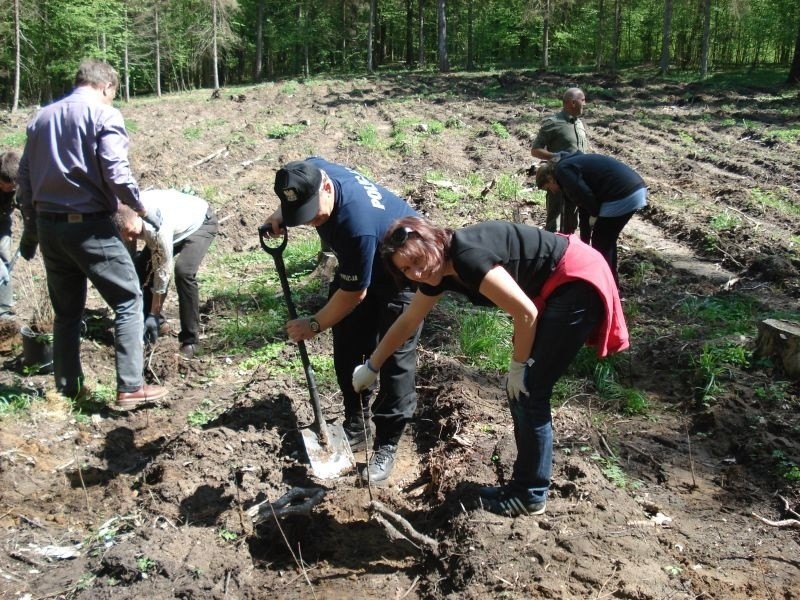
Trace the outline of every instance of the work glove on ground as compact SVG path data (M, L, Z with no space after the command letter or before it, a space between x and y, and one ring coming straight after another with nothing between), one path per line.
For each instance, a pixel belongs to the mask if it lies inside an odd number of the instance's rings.
M354 370L352 378L352 383L356 392L360 392L368 388L374 384L378 376L379 371L373 369L368 359L364 364L357 366Z
M159 319L157 315L149 314L146 318L144 324L144 341L149 344L155 344L158 338L159 326Z
M24 229L22 234L19 248L20 256L27 260L32 260L35 256L38 244L38 236L32 233L28 229Z
M527 394L528 392L525 382L525 375L531 359L527 362L519 362L512 359L509 366L506 389L509 399L518 400L521 394Z
M148 212L141 218L146 222L151 225L156 232L158 232L162 226L163 220L160 209L156 208Z

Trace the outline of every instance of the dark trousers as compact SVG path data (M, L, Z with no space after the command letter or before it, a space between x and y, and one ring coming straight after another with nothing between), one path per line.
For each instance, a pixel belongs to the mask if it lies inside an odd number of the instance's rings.
M210 206L204 224L196 231L173 247L174 265L174 279L178 297L180 323L181 329L178 337L181 344L197 344L199 340L200 317L199 306L199 290L196 277L200 265L218 231L218 220ZM152 267L151 263L152 255L150 250L146 245L142 252L138 254L135 261L137 274L143 289L143 306L145 314L149 313L152 300Z
M118 392L130 392L139 389L143 382L143 327L142 298L131 256L120 237L116 227L109 218L73 223L37 219L39 242L46 271L49 294L54 311L53 351L56 389L68 395L75 395L84 381L80 358L80 340L81 320L86 303L87 280L91 281L104 300L115 311L115 353Z
M545 228L547 231L571 234L578 228L578 221L577 206L561 192L551 192L549 190L546 194L546 217Z
M538 317L536 335L531 353L534 363L527 368L525 381L529 394L522 394L518 400L509 400L510 410L513 418L517 457L514 464L511 485L527 492L532 501L546 501L552 473L553 449L552 421L550 400L555 383L565 372L593 330L604 317L604 304L597 290L589 283L582 281L573 281L560 286L549 297L545 307Z
M618 238L622 230L636 211L629 212L631 213L616 217L599 217L595 223L591 233L591 241L590 245L603 255L610 268L618 288L619 282L617 267L618 260L617 255L617 244Z
M376 347L378 342L399 316L407 309L413 295L410 290L392 293L380 293L370 289L365 299L346 317L332 328L334 351L334 364L338 383L343 394L346 423L361 416L362 406L367 415L375 389L364 390L360 395L352 388L352 376L354 369L368 358ZM405 426L411 419L416 409L417 399L415 388L416 364L416 347L422 326L384 363L380 373L379 390L371 409L375 430L375 446L399 441ZM335 280L330 289L332 295L338 288Z

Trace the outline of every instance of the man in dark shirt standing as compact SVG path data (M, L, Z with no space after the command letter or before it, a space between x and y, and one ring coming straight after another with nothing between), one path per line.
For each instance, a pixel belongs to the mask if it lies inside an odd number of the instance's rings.
M391 325L407 308L413 295L411 288L400 289L385 270L379 253L380 241L395 219L418 214L401 198L351 169L314 157L286 164L275 176L275 189L282 206L267 219L274 233L283 232L285 227L306 224L312 225L338 258L338 265L327 302L314 316L288 321L286 330L293 341L310 339L325 329L332 329L335 372L344 399L345 419L344 428L352 449L356 450L366 445L362 408L368 416L372 389L355 392L352 382L352 371L369 356ZM388 479L393 469L397 447L405 427L415 412L417 401L415 386L416 348L421 326L406 340L400 340L396 351L384 362L380 372L380 389L372 407L375 434L372 457L360 476L365 480L376 482Z
M74 89L70 95L42 109L28 124L26 145L19 166L18 185L25 226L20 245L21 257L31 260L38 244L41 248L54 315L54 372L57 391L74 398L82 389L84 378L80 358L80 327L89 280L115 313L115 342L117 385L117 407L126 409L162 398L167 393L163 388L143 383L143 321L142 296L132 259L111 218L119 202L126 204L158 228L161 216L147 213L139 198L139 189L128 163L128 138L121 113L112 106L119 82L117 72L107 63L94 59L84 59L77 72Z
M560 112L545 118L533 143L531 152L534 157L544 161L551 160L558 152L588 151L588 147L585 127L580 118L586 101L584 93L581 89L574 87L566 90L563 99L563 107ZM545 230L570 234L574 233L578 226L577 206L560 193L548 191L546 195L546 215Z

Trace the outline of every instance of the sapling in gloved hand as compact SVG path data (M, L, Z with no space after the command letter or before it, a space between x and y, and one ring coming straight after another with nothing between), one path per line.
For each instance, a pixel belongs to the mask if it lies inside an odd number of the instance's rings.
M374 369L368 359L364 364L357 366L354 370L352 378L353 387L356 392L360 392L368 388L374 384L379 374L379 371Z
M163 220L160 209L156 208L149 211L144 215L142 217L143 220L152 226L155 231L158 232L162 226Z

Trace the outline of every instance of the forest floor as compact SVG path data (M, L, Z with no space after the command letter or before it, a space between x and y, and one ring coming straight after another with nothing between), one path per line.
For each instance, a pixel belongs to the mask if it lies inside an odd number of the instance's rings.
M170 388L166 403L122 414L103 401L86 404L79 413L52 392L52 377L19 370L20 337L7 327L0 347L6 361L0 376L4 398L22 392L41 396L24 411L5 415L0 430L0 598L565 598L569 599L800 598L800 529L767 525L800 511L800 383L784 379L768 360L748 359L763 316L799 317L800 148L796 134L800 98L783 90L687 85L586 75L562 76L527 71L491 74L412 75L268 84L222 91L216 99L206 90L121 105L131 133L131 161L142 187L191 189L209 198L221 219L220 233L204 265L201 287L206 327L202 350L192 361L179 360L177 337L162 338L148 360L147 378ZM352 472L325 482L312 477L297 430L313 421L305 383L291 343L269 360L253 360L262 346L286 339L279 326L241 345L231 343L231 332L266 300L280 298L280 287L253 288L274 266L259 246L257 228L278 203L272 190L274 173L285 162L316 154L359 170L397 192L437 223L459 226L493 217L542 224L544 200L525 173L532 162L528 147L542 117L557 110L562 90L572 83L587 91L586 121L592 151L614 155L637 170L650 186L650 205L627 226L621 238L621 291L633 345L613 363L623 387L646 395L646 409L631 411L598 388L597 379L574 372L554 399L555 469L546 514L510 519L473 508L477 487L506 479L516 451L500 373L471 363L457 349L452 311L437 308L426 325L419 354L419 412L402 441L394 473L387 484L365 488ZM81 356L89 383L107 402L114 385L112 317L92 289ZM258 502L274 502L297 486L324 488L324 499L308 514L253 523L246 511ZM367 505L377 499L434 545L392 538ZM23 285L42 267L36 260L16 267L19 323L31 315L35 298ZM342 416L334 385L323 381L323 409L330 418ZM2 115L0 137L23 131L27 115ZM316 309L325 298L319 291L298 295L300 314ZM315 361L330 355L329 334L308 343ZM293 275L293 287L320 276L310 264ZM165 311L176 329L177 305L172 292ZM299 227L291 232L290 246L314 233ZM744 314L748 325L742 332L725 328Z

